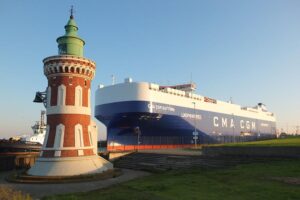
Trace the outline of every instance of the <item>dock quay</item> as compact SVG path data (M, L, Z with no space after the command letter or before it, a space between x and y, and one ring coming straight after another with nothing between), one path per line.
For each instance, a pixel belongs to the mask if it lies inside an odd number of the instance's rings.
M35 161L39 155L39 152L7 152L5 153L0 153L0 171L3 171L17 169L27 169L31 167L35 162Z

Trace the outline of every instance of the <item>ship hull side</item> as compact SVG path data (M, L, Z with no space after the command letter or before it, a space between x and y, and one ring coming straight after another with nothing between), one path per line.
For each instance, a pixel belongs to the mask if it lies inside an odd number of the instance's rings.
M199 135L197 141L199 143L207 143L234 142L236 138L247 140L253 140L258 138L275 137L276 124L275 121L270 121L252 118L241 117L236 114L227 114L214 112L198 109L194 109L177 106L146 101L124 101L99 105L95 107L95 117L107 126L107 131L108 149L115 149L122 148L128 150L131 148L137 148L137 144L141 148L169 148L190 145L194 142L192 134L196 128Z

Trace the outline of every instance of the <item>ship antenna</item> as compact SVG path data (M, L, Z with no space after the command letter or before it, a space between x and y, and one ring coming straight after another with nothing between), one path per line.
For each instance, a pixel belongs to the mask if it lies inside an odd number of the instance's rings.
M41 112L41 116L40 125L43 126L44 126L45 123L44 120L45 111L43 109Z
M112 85L116 84L115 83L115 76L113 75L111 75L112 81Z

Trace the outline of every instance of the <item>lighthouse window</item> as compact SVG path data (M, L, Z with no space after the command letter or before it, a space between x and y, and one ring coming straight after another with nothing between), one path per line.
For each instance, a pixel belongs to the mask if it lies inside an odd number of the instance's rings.
M59 47L59 54L66 54L67 52L67 48L66 44L60 44Z
M47 103L47 107L50 107L51 105L51 86L48 86L47 93L47 99L46 97Z
M87 86L87 80L84 81L84 86Z
M82 87L78 86L75 88L75 106L82 106Z
M56 131L54 144L54 148L58 148L63 147L64 137L64 130L65 128L63 124L60 124L56 127Z
M75 147L82 147L84 146L83 139L82 130L82 126L81 124L77 124L76 126L75 124Z
M60 85L58 88L57 104L58 105L65 105L66 93L66 87L64 85Z
M92 133L93 132L89 131L89 136L90 146L93 146L93 139L92 141L93 137L92 139Z

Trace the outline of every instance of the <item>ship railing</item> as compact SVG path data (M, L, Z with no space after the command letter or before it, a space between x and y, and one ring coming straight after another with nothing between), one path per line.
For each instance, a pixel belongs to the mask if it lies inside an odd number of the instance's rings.
M159 85L151 83L149 83L149 88L150 90L159 91L166 93L171 94L178 96L190 98L201 101L204 98L200 95L194 94L193 93L188 91L184 91L168 87L165 87L162 89L159 88Z
M160 90L166 93L175 95L180 96L185 96L185 92L180 90L175 89L167 87L166 88L162 88L164 89Z
M258 113L258 109L257 109L250 107L244 107L240 109L252 112Z
M191 92L185 92L185 97L190 98L197 100L202 101L203 97L200 95L194 94Z

